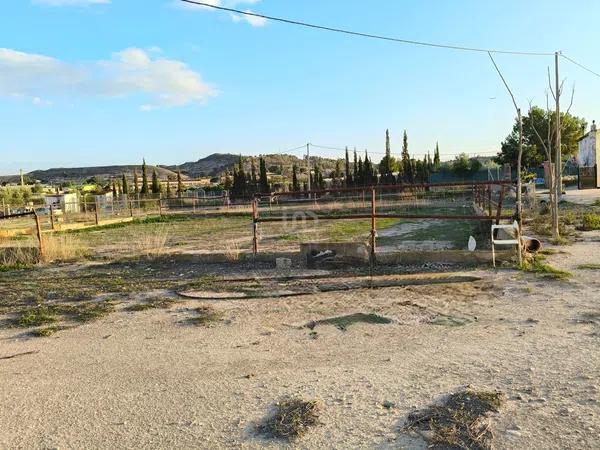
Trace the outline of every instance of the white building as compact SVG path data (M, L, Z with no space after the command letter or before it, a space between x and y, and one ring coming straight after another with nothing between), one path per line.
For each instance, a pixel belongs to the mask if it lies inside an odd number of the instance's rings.
M45 196L45 205L48 207L52 207L55 209L59 209L63 212L68 213L76 213L80 211L79 198L77 193L63 193L59 194L50 194Z
M600 132L596 126L595 121L593 121L590 131L583 136L579 141L579 150L577 159L579 166L580 187L596 188L600 187L600 168L598 164L598 159L600 156Z

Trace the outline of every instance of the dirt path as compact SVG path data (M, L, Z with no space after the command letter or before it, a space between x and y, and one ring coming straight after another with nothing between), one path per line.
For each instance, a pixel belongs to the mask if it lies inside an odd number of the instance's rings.
M282 448L282 443L256 438L253 424L263 418L270 405L284 394L323 399L322 424L292 446L296 448L424 448L423 442L399 434L397 430L412 408L425 406L438 397L468 384L504 391L508 399L500 414L494 418L495 444L497 448L558 449L591 449L600 447L600 271L577 269L583 263L599 263L600 234L585 233L585 241L563 249L569 253L550 256L549 262L575 273L572 282L553 281L513 271L477 272L483 282L446 286L395 288L303 296L289 299L211 302L224 315L221 323L207 329L181 323L200 302L189 301L166 311L117 312L97 322L61 332L50 338L24 339L14 330L0 330L0 357L34 351L38 352L0 361L0 448L212 448ZM332 326L316 326L316 335L302 326L311 320L357 312L372 312L394 319L390 325L353 324L345 333ZM467 319L464 326L433 325L440 316ZM393 403L392 409L381 406L385 401Z

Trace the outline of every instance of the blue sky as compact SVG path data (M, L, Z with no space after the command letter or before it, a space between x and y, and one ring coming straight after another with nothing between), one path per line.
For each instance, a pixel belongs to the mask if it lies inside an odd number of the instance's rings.
M368 148L377 161L384 148L385 128L390 128L393 152L400 153L402 130L408 130L410 152L420 157L439 142L443 160L461 152L491 155L512 126L514 108L486 54L468 53L381 42L268 22L252 22L221 12L182 7L176 0L16 0L4 3L0 23L0 175L39 168L138 163L143 158L154 164L178 164L218 152L250 154L278 152L310 142L326 146ZM220 0L220 4L321 24L410 39L479 47L550 52L558 50L600 72L599 1L514 1L370 0L301 0ZM553 57L495 56L524 110L529 101L545 104L546 69ZM600 79L562 60L561 71L568 88L575 83L576 93L572 112L591 120L600 117ZM315 149L317 155L342 157L341 151Z

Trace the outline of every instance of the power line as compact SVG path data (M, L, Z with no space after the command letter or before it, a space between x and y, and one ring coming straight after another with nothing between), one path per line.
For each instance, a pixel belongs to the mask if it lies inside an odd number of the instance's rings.
M590 69L574 60L567 56L562 53L559 54L564 58L573 64L598 77L600 78L600 74Z
M520 55L531 56L553 56L554 52L544 52L514 51L468 47L403 39L386 36L353 31L345 29L318 25L294 20L260 14L241 10L202 2L193 0L181 0L182 2L237 14L299 26L327 31L368 38L406 44L472 52Z

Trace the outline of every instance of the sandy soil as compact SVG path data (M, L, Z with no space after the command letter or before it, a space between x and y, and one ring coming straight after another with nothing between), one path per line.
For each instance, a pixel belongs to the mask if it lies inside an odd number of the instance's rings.
M496 448L549 449L591 449L600 447L600 271L576 269L582 263L599 263L600 233L584 233L586 239L549 258L550 263L576 273L572 282L553 281L509 270L477 272L484 280L469 284L392 288L305 296L286 299L219 301L211 303L224 313L224 321L210 328L188 326L181 322L199 302L189 301L166 311L156 310L133 313L117 312L104 319L45 338L26 339L13 330L0 330L0 357L31 351L39 352L0 361L0 448L88 448L109 449L132 448L283 448L284 443L260 439L253 434L254 424L262 419L273 402L285 394L321 399L323 403L322 424L293 444L293 448L385 449L424 448L423 442L397 432L409 412L467 384L504 391L507 403L493 421ZM304 326L308 321L352 312L373 312L395 319L391 325L354 324L345 333L332 326L316 326L316 340ZM429 322L442 314L469 320L465 326L435 325ZM396 405L388 410L381 405L386 400Z

